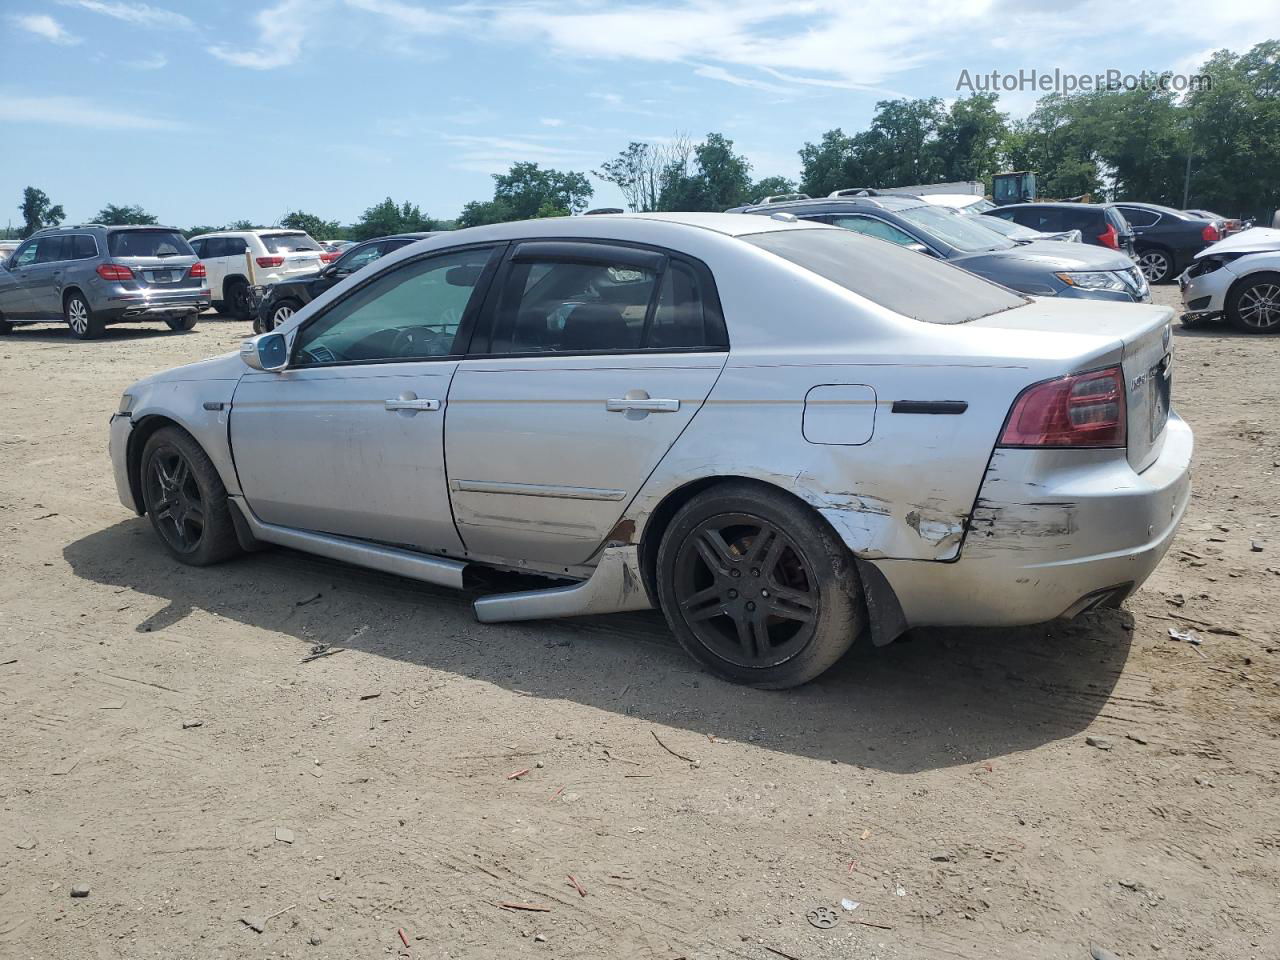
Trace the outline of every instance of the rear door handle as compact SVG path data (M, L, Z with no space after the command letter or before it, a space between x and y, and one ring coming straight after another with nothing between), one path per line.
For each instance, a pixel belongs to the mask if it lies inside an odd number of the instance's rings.
M441 402L436 399L419 399L413 392L404 392L397 398L384 400L384 409L388 411L401 411L411 413L436 411L440 410Z
M611 412L629 412L658 413L679 412L681 402L677 399L659 399L651 398L637 399L620 398L606 400L606 411Z

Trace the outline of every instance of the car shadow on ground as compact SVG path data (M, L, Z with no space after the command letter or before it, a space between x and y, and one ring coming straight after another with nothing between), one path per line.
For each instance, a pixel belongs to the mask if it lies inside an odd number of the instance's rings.
M82 341L73 336L66 327L54 324L44 325L31 325L19 324L1 338L0 342L55 343L70 345L83 345L88 348L101 341L120 341L149 339L154 337L182 335L172 330L162 323L154 325L141 326L132 324L109 326L94 340Z
M285 550L270 550L206 569L183 567L163 552L146 519L131 518L68 544L62 553L78 577L160 599L166 606L135 624L136 632L164 631L198 609L232 621L295 638L300 659L313 643L326 642L495 684L528 696L566 700L695 732L818 759L901 773L978 763L1078 734L1098 716L1119 678L1131 643L1132 618L1125 611L1103 611L1069 622L1008 630L919 629L889 647L857 649L817 681L789 692L758 691L720 681L702 670L681 651L657 612L511 624L480 625L471 615L470 600L494 589L528 589L532 579L485 573L485 587L456 592Z

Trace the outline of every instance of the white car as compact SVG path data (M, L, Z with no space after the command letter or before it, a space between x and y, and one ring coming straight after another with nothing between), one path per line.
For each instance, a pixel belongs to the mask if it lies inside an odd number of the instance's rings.
M111 459L121 502L149 520L174 559L198 567L271 543L457 588L470 564L541 574L561 583L475 601L476 616L485 623L660 607L681 644L707 668L731 680L773 689L803 683L830 667L864 631L879 645L913 626L1029 624L1120 603L1148 577L1170 544L1189 497L1192 432L1170 409L1172 310L1144 305L1028 297L893 243L793 217L678 213L541 219L445 232L384 256L231 354L165 372L128 386L111 425Z
M253 289L316 271L339 255L325 250L305 232L275 228L208 233L192 238L189 242L205 267L214 308L237 319L248 320L253 318Z
M1207 247L1195 255L1193 263L1178 279L1185 310L1182 320L1184 325L1191 326L1222 318L1243 333L1280 333L1280 229L1254 227L1234 234Z

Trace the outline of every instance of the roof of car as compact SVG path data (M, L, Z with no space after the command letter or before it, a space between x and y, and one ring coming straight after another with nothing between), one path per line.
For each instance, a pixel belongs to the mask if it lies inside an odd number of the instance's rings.
M824 208L856 207L861 208L874 208L894 211L926 206L925 202L918 196L906 194L883 194L876 196L827 197L804 200L783 201L766 204L750 204L732 209L734 213L787 212L795 210L803 211Z
M646 213L602 214L589 217L565 217L523 221L468 228L467 232L484 231L497 237L510 236L528 236L530 224L536 224L540 233L548 236L581 234L586 235L608 229L607 225L621 221L642 222L658 222L710 231L733 237L784 229L833 229L824 225L800 221L755 217L744 217L734 213L654 212ZM455 231L442 233L447 237L463 231Z
M70 232L89 229L122 230L165 230L181 232L175 227L158 224L118 224L106 225L98 223L86 223L82 224L63 224L43 228L31 235L36 236L64 231Z
M1029 201L1002 205L995 209L999 210L1014 209L1023 207L1032 208L1054 208L1075 209L1084 208L1101 210L1116 205L1110 202L1098 203L1090 203L1063 201Z

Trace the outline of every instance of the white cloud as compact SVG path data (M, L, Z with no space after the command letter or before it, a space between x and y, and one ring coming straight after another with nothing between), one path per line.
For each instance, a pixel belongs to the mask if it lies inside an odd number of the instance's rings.
M560 127L564 125L565 121L558 118L541 118L540 122L542 125L550 127Z
M126 65L134 69L148 71L163 69L169 62L168 57L161 53L156 53L149 56L128 61L124 61Z
M311 25L323 9L322 0L282 0L274 6L259 11L253 18L259 33L257 49L244 49L219 45L211 48L209 52L227 63L248 69L269 70L290 65L296 62L301 54L303 41Z
M99 130L185 130L186 124L158 116L132 113L106 108L97 102L75 97L53 96L22 96L4 92L0 97L0 120L11 122L49 124Z
M433 11L398 0L345 0L346 6L387 17L392 20L397 27L417 34L438 34L465 25L466 21L455 15Z
M584 170L599 160L599 151L578 149L562 145L544 136L507 137L446 134L441 138L459 151L451 164L456 169L490 173L504 173L516 162L529 161L562 167L576 166Z
M21 29L59 45L74 45L81 42L81 38L70 33L53 17L44 14L15 15L9 18Z
M702 66L695 69L694 73L699 76L728 83L732 85L754 89L781 95L790 95L795 93L794 88L759 80L743 77L733 73L721 67L711 66Z
M77 7L135 25L147 27L186 29L192 29L196 24L186 15L140 2L122 2L110 0L60 0L64 5Z

